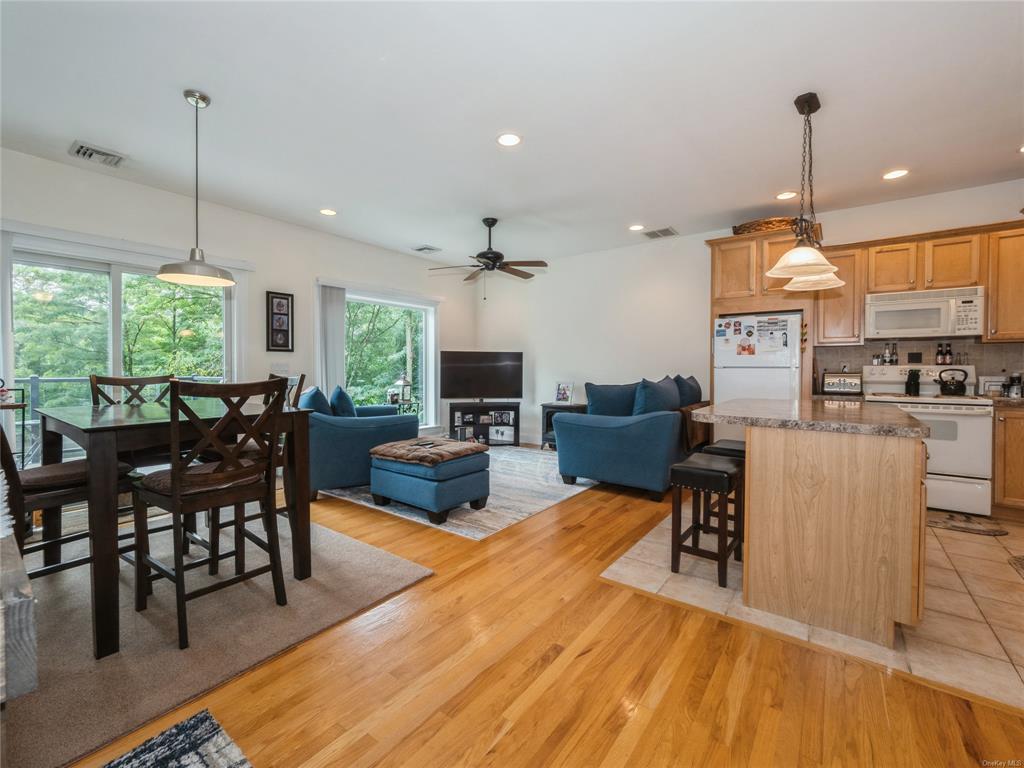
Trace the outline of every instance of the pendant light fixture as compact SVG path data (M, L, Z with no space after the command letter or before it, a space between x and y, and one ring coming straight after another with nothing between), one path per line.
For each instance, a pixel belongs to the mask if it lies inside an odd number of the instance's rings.
M195 197L195 245L190 250L188 260L163 265L156 276L163 281L182 285L224 287L235 285L235 280L229 271L207 263L203 251L199 246L198 227L198 175L199 171L198 154L198 119L199 111L209 106L210 98L205 94L197 90L190 89L184 91L184 98L195 109L195 181L194 185Z
M813 152L811 115L820 110L820 102L816 93L810 92L799 96L793 101L798 111L804 118L800 197L800 214L793 226L797 241L794 247L785 253L765 275L771 278L795 278L783 288L790 291L819 290L825 287L838 287L846 284L831 274L837 271L837 267L831 264L821 252L816 232L817 225L813 196ZM805 196L809 202L805 213ZM830 276L831 280L821 280L826 276ZM802 278L819 278L813 280Z

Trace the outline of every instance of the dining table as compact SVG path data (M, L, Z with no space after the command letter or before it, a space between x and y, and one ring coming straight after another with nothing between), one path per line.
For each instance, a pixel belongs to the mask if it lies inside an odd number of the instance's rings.
M98 659L119 651L119 566L118 479L118 457L158 449L169 450L171 418L170 406L161 402L134 405L81 405L37 408L42 440L42 464L62 462L65 437L84 449L87 466L88 526L90 547L91 599L94 655ZM297 580L311 577L308 409L285 406L278 420L280 432L285 435L284 487L292 536L293 573ZM212 425L227 413L224 402L211 397L189 401L189 406L204 423ZM200 439L200 433L182 415L180 422L182 439ZM264 410L260 402L248 402L241 407L242 415L256 419ZM232 422L223 434L242 433L242 425Z

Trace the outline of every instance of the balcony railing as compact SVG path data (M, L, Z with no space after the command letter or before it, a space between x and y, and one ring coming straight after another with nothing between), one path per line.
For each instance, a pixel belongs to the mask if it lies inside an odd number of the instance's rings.
M51 377L29 376L14 378L15 387L24 388L27 406L25 410L16 412L15 453L21 454L22 467L38 465L41 461L41 446L40 421L37 411L39 407L92 404L89 388L89 377ZM82 458L85 452L76 444L69 440L64 440L64 459ZM222 382L224 377L196 376L179 376L178 378L204 382ZM62 385L63 392L47 391L47 387ZM24 446L22 443L21 419L25 419Z

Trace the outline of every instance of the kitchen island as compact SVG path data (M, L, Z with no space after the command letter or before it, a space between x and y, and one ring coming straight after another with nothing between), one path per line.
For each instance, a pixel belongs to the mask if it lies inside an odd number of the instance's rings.
M743 599L747 606L891 647L894 643L896 622L916 624L923 610L926 508L924 437L929 436L929 427L894 406L854 401L741 399L727 401L691 412L694 421L745 426L746 440Z

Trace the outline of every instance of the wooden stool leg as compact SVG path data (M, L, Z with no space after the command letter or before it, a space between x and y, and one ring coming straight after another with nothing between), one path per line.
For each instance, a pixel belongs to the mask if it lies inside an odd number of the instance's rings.
M187 622L185 589L184 550L184 544L186 540L184 533L185 529L182 514L178 512L172 512L172 520L174 551L174 577L176 596L176 603L179 643L179 649L186 649L189 644Z
M727 518L728 500L727 494L718 494L719 513L718 524L718 582L720 587L727 587L728 543L728 522ZM711 493L707 493L709 498Z
M682 513L681 506L681 487L673 485L672 490L671 559L671 570L675 573L679 573L681 526Z
M42 534L44 543L43 552L44 565L56 565L62 561L62 545L58 543L54 544L44 544L49 540L60 538L62 534L62 507L43 509L42 514L43 523Z
M198 527L197 529L196 513L194 513L183 516L183 529L182 533L183 553L188 554L190 551L191 542L185 532L197 533Z
M147 597L151 590L151 583L149 579L150 568L146 560L149 553L148 522L148 507L138 494L134 494L133 503L133 511L135 546L135 611L144 611L147 606Z
M693 547L699 547L701 523L701 505L703 492L695 489L691 489L692 497L692 513L691 542Z
M208 526L210 549L209 553L211 558L208 568L209 574L215 575L219 572L220 538L220 514L221 510L218 506L207 511Z
M245 527L245 503L236 503L234 506L235 517L234 534L235 556L235 571L236 575L240 575L245 572L245 539L244 535Z
M276 603L282 607L287 603L280 552L279 539L277 527L277 518L276 499L272 498L261 504L266 532Z
M745 515L744 502L744 485L743 487L742 477L735 492L735 510L734 535L737 539L737 543L734 554L736 562L742 562L742 554L744 539L744 519Z

